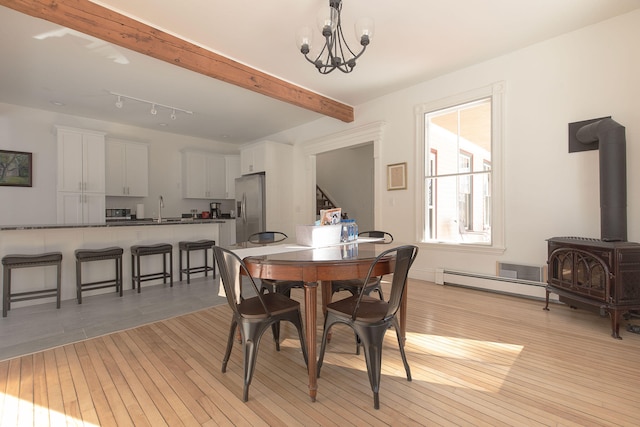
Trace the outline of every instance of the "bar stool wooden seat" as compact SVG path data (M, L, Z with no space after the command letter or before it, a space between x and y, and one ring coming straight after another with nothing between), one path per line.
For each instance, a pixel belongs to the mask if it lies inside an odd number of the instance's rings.
M205 277L208 276L208 272L212 271L215 278L215 259L210 267L208 263L208 252L210 248L213 255L213 246L215 246L215 240L199 240L197 241L179 241L179 271L180 281L182 281L183 273L185 273L187 278L187 284L190 284L190 275L204 272ZM200 250L204 250L204 265L202 266L191 267L190 258L190 252ZM186 252L186 268L183 268L183 252Z
M135 290L137 282L137 292L141 293L141 282L160 279L163 279L163 283L167 284L167 279L169 279L171 288L173 285L173 245L160 243L153 245L135 245L130 247L131 255L131 270L132 286ZM144 256L149 256L151 255L162 255L163 261L163 268L162 272L142 274L140 267L140 258ZM167 273L167 256L169 260L169 270Z
M123 296L122 263L123 249L120 247L110 247L101 249L78 249L75 251L76 263L76 287L78 304L82 304L82 292L86 291L111 287L115 287L120 296ZM103 261L104 260L115 260L115 278L84 283L82 281L82 263L94 261Z
M11 303L21 301L43 298L56 297L56 307L60 309L61 291L61 271L62 253L58 252L49 252L51 253L33 254L28 255L22 254L13 254L7 255L2 258L3 270L3 317L6 317ZM39 290L20 292L12 292L11 288L12 284L11 279L11 273L13 269L20 268L39 267L42 266L57 266L57 276L56 287Z

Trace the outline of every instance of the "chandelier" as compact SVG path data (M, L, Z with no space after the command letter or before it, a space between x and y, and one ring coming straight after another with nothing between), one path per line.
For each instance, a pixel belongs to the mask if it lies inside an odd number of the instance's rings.
M320 52L315 58L309 56L312 45L312 31L308 26L299 30L297 37L298 46L301 52L310 63L314 64L317 70L322 74L327 74L337 69L345 73L350 73L354 68L357 60L364 52L369 44L373 34L374 27L373 20L369 18L360 18L355 25L356 36L362 48L357 54L350 48L345 39L342 28L341 16L342 0L329 0L329 10L323 9L318 17L318 22L322 35L326 40Z

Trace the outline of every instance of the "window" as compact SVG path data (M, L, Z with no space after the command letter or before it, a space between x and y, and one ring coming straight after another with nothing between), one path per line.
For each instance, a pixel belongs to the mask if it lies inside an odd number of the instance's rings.
M502 224L495 224L497 220L502 222L502 197L493 197L497 193L502 194L499 177L501 123L502 83L472 93L416 108L419 138L419 150L424 160L420 186L423 214L420 219L420 241L426 243L475 245L485 247L503 247Z

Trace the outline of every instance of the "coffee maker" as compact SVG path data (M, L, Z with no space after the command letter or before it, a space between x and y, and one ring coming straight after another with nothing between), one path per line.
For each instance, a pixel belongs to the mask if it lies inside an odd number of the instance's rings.
M221 203L219 202L211 202L210 205L210 217L214 219L216 218L220 218L221 216Z

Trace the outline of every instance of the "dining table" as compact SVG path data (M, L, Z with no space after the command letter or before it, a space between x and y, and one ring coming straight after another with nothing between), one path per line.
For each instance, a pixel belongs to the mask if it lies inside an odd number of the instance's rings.
M318 387L317 380L317 289L321 288L322 315L326 315L326 305L331 302L332 293L331 286L332 281L359 278L365 278L373 262L383 251L402 245L385 243L381 240L369 238L347 243L325 247L306 247L290 244L270 245L261 249L249 248L254 253L240 251L251 277L262 279L303 281L304 285L304 323L308 360L308 372L309 394L312 401L316 400ZM382 276L393 272L395 264L393 256L378 262L371 276ZM404 344L406 327L406 307L407 293L405 288L399 314L401 340Z

